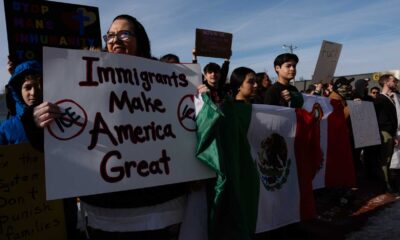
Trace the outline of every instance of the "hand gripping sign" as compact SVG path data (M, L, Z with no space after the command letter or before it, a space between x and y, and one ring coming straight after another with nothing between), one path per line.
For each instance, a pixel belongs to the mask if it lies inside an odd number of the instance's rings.
M60 118L55 119L56 124L50 125L48 128L50 135L59 140L68 140L78 136L82 133L85 128L87 124L87 115L85 111L79 104L72 100L68 99L64 99L57 102L56 103L61 110L62 114Z

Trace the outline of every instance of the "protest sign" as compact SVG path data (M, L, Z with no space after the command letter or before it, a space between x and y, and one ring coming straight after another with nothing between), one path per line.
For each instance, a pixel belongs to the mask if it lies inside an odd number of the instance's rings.
M148 187L213 177L214 173L195 159L196 129L193 95L196 91L196 86L201 83L201 74L199 64L172 64L121 54L113 54L101 52L69 50L44 47L44 100L56 103L63 110L63 117L52 124L45 133L46 187L48 199L59 198Z
M196 39L195 43L196 49L196 55L201 56L221 58L225 58L229 59L231 55L232 37L233 37L231 33L228 33L216 31L201 29L196 29Z
M78 49L93 47L97 48L101 48L101 35L98 8L94 7L63 3L47 1L13 0L5 0L4 5L6 20L8 40L9 52L11 59L17 64L26 60L35 59L41 62L42 56L42 46L50 46L63 48Z
M0 239L22 239L31 240L54 239L66 239L65 223L63 209L63 205L61 200L49 201L45 200L44 160L43 155L26 144L17 145L0 146Z
M317 83L321 82L324 83L329 83L333 78L334 74L340 55L342 47L342 44L337 43L323 40L320 52L314 73L312 79L312 83Z
M368 101L346 101L349 108L355 148L357 148L375 145L381 144L381 140L375 110L373 103Z

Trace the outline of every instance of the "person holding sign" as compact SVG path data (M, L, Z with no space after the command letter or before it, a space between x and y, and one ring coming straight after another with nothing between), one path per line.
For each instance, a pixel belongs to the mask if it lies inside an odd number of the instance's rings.
M179 229L179 223L182 222L184 211L186 204L186 183L179 183L177 184L117 192L93 195L80 197L82 210L87 216L87 230L90 239L170 239L176 236ZM132 55L151 59L151 51L149 38L142 24L135 18L129 15L118 15L113 21L107 33L103 38L106 43L106 50L111 53ZM60 111L56 105L52 103L45 102L34 109L34 119L37 125L41 127L47 126L56 118L60 116Z
M274 68L278 76L277 82L272 85L268 90L265 96L264 103L265 104L290 107L301 107L303 103L303 99L297 88L289 83L296 75L296 67L299 60L295 54L289 53L284 53L276 57L274 61Z
M226 94L224 87L226 82L229 69L229 65L230 63L229 59L225 59L221 67L217 64L213 62L208 63L203 70L203 85L198 86L199 92L208 91L210 95L213 102L218 104L222 102ZM197 63L196 49L195 48L192 50L193 58L192 63Z

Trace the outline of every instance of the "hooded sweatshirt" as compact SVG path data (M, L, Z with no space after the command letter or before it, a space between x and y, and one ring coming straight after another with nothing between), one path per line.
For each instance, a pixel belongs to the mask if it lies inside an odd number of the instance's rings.
M6 87L7 89L7 97L10 98L11 106L8 106L15 109L15 111L12 111L12 115L0 125L0 145L16 144L23 143L27 143L31 142L29 137L33 132L37 132L33 124L26 123L25 119L27 115L31 114L31 109L26 105L21 97L21 88L24 75L25 76L28 74L42 74L42 70L40 64L36 61L32 60L21 63L17 66L8 83ZM35 142L33 143L38 143L39 145L43 145L43 137L41 129L38 134L33 134L35 137Z

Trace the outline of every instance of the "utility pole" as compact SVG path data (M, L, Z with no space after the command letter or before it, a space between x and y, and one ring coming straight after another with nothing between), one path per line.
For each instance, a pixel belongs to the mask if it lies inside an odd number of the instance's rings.
M284 48L285 48L289 50L289 52L293 54L293 50L297 49L297 46L293 46L292 44L288 45L285 44L281 47Z

